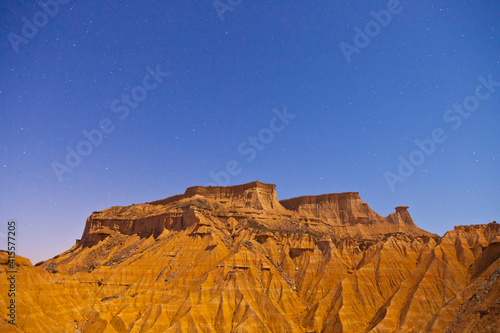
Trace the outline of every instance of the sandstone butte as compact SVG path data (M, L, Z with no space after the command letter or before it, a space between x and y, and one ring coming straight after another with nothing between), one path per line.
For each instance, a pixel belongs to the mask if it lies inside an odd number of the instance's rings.
M301 197L278 201L275 185L254 182L230 187L190 187L184 194L153 202L122 207L117 206L94 212L88 217L82 237L71 249L35 266L26 258L17 256L17 317L15 326L7 323L7 252L0 252L0 294L1 332L295 332L500 332L500 226L496 223L456 227L441 237L418 228L413 221L406 206L397 207L395 212L386 217L379 216L354 192Z

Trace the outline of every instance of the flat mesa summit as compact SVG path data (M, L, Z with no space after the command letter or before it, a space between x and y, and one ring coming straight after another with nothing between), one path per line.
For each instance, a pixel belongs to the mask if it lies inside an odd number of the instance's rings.
M354 192L300 197L279 201L273 184L251 183L227 187L190 187L182 194L157 201L123 207L117 206L92 213L87 219L82 236L70 250L34 266L27 258L17 257L17 313L16 326L0 320L0 332L320 332L500 332L500 226L494 223L455 227L442 237L417 228L406 206L396 207L394 212L384 218L375 212ZM6 318L8 301L7 252L0 253L0 313Z

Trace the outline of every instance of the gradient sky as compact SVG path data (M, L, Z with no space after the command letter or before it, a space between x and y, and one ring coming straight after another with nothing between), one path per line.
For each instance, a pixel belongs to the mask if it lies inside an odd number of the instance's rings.
M185 192L186 187L214 183L210 173L221 175L230 160L230 185L256 180L276 184L279 199L336 192L356 191L377 212L386 217L397 205L408 205L417 226L441 235L455 225L486 223L500 218L500 87L479 88L483 100L474 106L476 90L481 83L478 77L500 82L500 4L495 0L469 1L411 1L388 5L388 1L219 1L217 11L213 1L60 1L58 11L49 4L45 16L35 1L1 1L0 6L0 248L5 249L8 219L17 220L18 253L36 263L69 249L81 235L88 215L111 206L146 202ZM59 180L52 166L65 164L67 149L87 148L83 131L108 130L102 139L97 135L91 152ZM362 30L372 29L369 44L350 55L349 63L339 45L355 45L356 28ZM412 173L402 169L404 182L397 182L392 191L385 177L388 171L397 176L401 158L408 159L419 162ZM440 142L425 156L414 142L429 138L436 129L441 129ZM391 21L377 31L370 13L388 9L400 12L391 14ZM478 109L463 116L450 108L466 101ZM143 87L146 74L159 68L157 79L146 77L147 91ZM121 101L133 92L140 102L128 101L133 108ZM257 155L251 160L251 139L260 136L254 148ZM285 109L290 116L284 122L274 117ZM40 25L36 34L28 30L34 19Z

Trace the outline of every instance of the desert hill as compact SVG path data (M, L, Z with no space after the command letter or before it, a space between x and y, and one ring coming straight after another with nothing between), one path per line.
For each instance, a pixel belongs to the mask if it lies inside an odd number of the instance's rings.
M275 185L253 182L229 187L190 187L183 194L152 202L124 207L117 206L93 213L88 217L82 236L71 249L34 267L29 260L18 256L17 319L15 328L4 320L0 324L1 332L498 332L500 317L500 226L494 223L456 227L442 237L417 228L406 206L399 206L387 218L377 214L354 192L301 197L278 201ZM7 318L7 252L0 252L0 313Z

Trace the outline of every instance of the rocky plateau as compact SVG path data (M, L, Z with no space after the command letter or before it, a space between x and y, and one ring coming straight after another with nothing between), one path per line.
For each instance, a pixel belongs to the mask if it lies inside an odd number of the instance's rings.
M377 214L354 192L300 197L278 201L275 185L254 182L230 187L190 187L183 194L157 201L123 207L117 206L94 212L88 217L82 236L72 248L46 261L33 265L28 259L17 256L16 325L8 324L8 253L0 251L0 332L221 332L451 332L500 332L500 227L496 222L456 227L441 237L416 227L407 206L398 206L387 218Z

